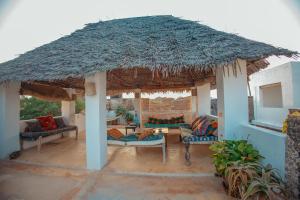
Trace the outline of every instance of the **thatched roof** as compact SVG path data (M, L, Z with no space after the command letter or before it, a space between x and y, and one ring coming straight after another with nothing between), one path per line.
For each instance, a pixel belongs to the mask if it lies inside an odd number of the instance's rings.
M168 88L186 88L198 81L214 75L215 68L233 63L238 59L247 60L248 72L250 74L264 67L268 64L265 59L271 55L291 57L298 54L296 52L247 39L240 36L219 31L193 21L181 19L171 16L149 16L105 21L89 24L84 28L50 43L37 48L24 54L13 60L0 64L0 82L16 80L23 81L49 83L63 87L83 88L84 77L102 71L108 71L108 91L126 91L137 87L146 90ZM125 69L132 70L117 73Z

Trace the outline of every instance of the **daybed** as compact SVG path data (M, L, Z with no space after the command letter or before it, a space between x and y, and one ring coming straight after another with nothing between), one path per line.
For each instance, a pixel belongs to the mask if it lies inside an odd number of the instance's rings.
M185 151L185 156L186 164L189 165L191 164L190 159L190 155L189 148L191 144L196 145L207 144L211 144L216 141L218 141L217 132L217 128L212 128L210 123L214 121L215 123L217 120L217 116L207 115L206 116L202 116L201 118L205 118L209 124L208 126L203 129L200 128L200 130L197 128L193 130L191 129L196 127L192 127L194 122L191 124L189 128L185 127L180 127L182 141L185 146L186 152ZM202 123L199 123L198 127L200 127Z
M121 139L116 139L108 135L107 138L107 144L110 145L126 146L141 147L161 147L162 149L163 159L163 163L165 163L166 157L166 151L164 134L162 133L157 134L159 135L152 135L147 137L142 140L138 140L138 137L134 134L127 135L120 138Z
M57 128L50 130L42 130L38 120L34 119L30 120L26 120L27 127L23 130L25 131L20 132L20 149L23 150L23 145L24 141L37 141L37 150L40 151L42 144L42 139L46 137L58 134L61 134L63 138L63 133L66 132L71 131L75 131L76 133L76 141L78 138L78 130L77 126L66 125L63 119L63 117L54 117L55 123L57 124Z

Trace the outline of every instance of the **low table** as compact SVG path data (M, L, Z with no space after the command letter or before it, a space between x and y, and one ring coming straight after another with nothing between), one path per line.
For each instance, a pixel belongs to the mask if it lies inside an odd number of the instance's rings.
M167 139L168 137L166 136L171 135L175 135L179 136L179 140L181 141L181 134L180 130L176 129L162 128L156 128L155 131L157 133L163 133L165 137L165 142L167 147L168 139Z
M138 126L134 126L130 125L129 126L125 126L125 131L127 136L127 130L130 129L134 131L135 133L135 131L137 127Z

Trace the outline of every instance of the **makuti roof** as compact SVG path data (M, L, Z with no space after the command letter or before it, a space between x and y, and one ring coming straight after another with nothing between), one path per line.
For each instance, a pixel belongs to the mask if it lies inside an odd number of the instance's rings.
M101 71L108 71L117 68L124 68L143 67L148 68L152 71L158 70L170 73L192 68L197 70L206 71L235 62L238 58L246 60L248 65L255 65L255 63L260 63L259 68L264 67L268 63L259 61L271 55L284 55L290 57L298 53L281 48L277 48L267 44L247 39L236 35L218 31L209 27L196 22L182 19L171 16L147 16L145 17L139 17L123 19L119 19L89 24L84 28L66 36L21 55L17 58L7 62L0 64L0 82L13 80L22 81L28 81L37 80L41 81L56 80L62 80L68 78L80 78Z

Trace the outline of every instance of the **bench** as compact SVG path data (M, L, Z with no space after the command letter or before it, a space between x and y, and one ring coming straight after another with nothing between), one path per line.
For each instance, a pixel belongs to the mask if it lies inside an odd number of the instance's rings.
M37 150L40 151L41 149L42 143L43 138L59 134L61 134L62 138L64 136L63 133L71 131L75 131L76 133L76 141L78 138L78 128L77 126L67 125L63 125L65 126L60 126L59 128L51 130L39 131L36 132L32 131L26 131L26 127L23 131L21 131L19 135L20 139L20 148L22 152L23 148L24 141L37 141ZM39 123L38 120L34 119L30 120L27 120L24 122ZM57 122L59 120L65 121L63 119L63 117L54 117L54 120Z

